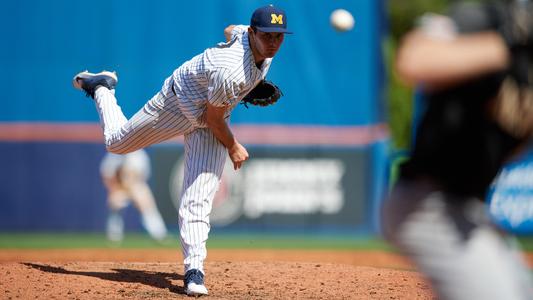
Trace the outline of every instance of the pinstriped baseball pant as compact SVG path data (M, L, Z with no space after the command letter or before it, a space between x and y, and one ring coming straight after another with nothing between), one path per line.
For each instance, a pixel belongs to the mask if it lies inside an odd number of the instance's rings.
M185 271L192 269L198 269L203 272L203 262L207 256L206 243L210 227L209 218L215 193L218 189L227 154L225 148L208 128L195 128L191 123L181 112L178 106L176 97L165 97L160 93L156 94L150 101L129 120L124 115L112 91L100 86L95 93L95 101L104 133L106 148L112 153L125 154L164 141L176 136L183 135L185 143L185 162L184 181L179 212L180 239L184 258Z

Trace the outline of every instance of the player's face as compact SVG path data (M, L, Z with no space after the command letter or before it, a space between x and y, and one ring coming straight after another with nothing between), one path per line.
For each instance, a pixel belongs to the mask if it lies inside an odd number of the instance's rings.
M262 32L258 30L255 32L252 31L252 37L251 41L254 43L255 49L257 53L260 57L267 58L271 58L275 56L279 49L284 39L284 33L273 32L273 33Z

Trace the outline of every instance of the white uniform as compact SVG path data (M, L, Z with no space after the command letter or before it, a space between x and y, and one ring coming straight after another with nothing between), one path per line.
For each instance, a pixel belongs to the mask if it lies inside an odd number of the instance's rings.
M109 240L117 242L123 240L124 224L120 211L132 202L138 210L141 216L143 226L151 237L156 240L161 241L165 239L167 235L167 229L158 209L152 192L147 182L150 176L150 161L146 152L142 149L126 154L122 155L111 153L107 153L104 157L100 165L100 172L108 193L108 201L109 213L106 228L106 233Z
M180 234L184 257L185 271L197 269L203 272L203 262L206 256L206 242L210 228L209 219L213 199L218 187L227 154L227 150L201 119L208 102L215 106L229 106L226 117L229 121L229 113L254 86L267 75L272 59L265 59L260 69L255 65L253 56L248 40L247 26L234 26L230 42L217 45L192 58L177 69L166 79L162 88L146 105L129 120L126 119L117 103L113 92L105 88L97 88L94 97L104 131L105 140L108 150L115 153L128 153L179 135L184 135L185 145L185 162L184 181L179 212Z
M109 178L114 177L119 170L122 169L134 170L144 180L148 180L151 174L150 173L150 161L147 153L143 150L137 150L139 151L132 152L125 155L121 155L107 152L100 165L100 173L102 177Z

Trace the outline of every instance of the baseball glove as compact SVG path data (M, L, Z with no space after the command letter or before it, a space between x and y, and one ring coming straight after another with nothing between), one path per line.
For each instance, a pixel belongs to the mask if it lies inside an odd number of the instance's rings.
M273 83L266 80L262 80L259 84L250 91L240 102L245 105L248 109L248 104L259 106L266 106L270 105L275 104L278 100L283 94L281 90Z

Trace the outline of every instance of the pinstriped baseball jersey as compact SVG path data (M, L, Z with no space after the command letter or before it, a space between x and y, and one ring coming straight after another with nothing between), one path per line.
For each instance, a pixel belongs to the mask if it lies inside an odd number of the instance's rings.
M129 121L125 118L113 95L107 91L96 91L95 96L96 104L104 129L105 140L109 151L122 154L137 150L166 140L175 136L185 134L196 128L207 128L206 124L202 122L201 117L206 109L206 105L208 101L216 106L229 105L225 116L228 120L232 110L247 93L262 79L266 76L272 62L272 58L266 58L259 69L255 64L253 55L248 40L247 26L239 25L233 28L231 40L226 43L220 43L215 47L209 48L202 53L194 57L175 70L165 81L160 91L136 114ZM102 98L109 98L103 102Z
M195 127L207 127L201 121L201 117L206 108L207 101L215 106L230 106L226 111L226 118L229 118L231 111L239 102L259 81L265 77L270 67L272 59L266 58L259 69L256 65L248 40L247 26L239 25L234 27L230 41L226 43L219 43L216 47L208 48L202 53L194 57L175 70L172 75L166 80L162 90L163 95L176 95L181 112L192 122Z
M155 95L130 119L126 118L117 102L114 91L104 87L94 89L94 99L104 132L107 149L111 152L125 154L167 140L175 136L183 135L185 143L185 160L184 181L179 212L180 241L182 246L185 271L196 269L203 272L203 263L207 254L206 243L210 229L209 218L215 193L218 189L226 158L228 154L226 149L203 120L208 103L218 107L226 107L225 118L229 121L230 113L243 97L265 77L270 67L272 59L267 57L257 68L248 37L248 26L238 25L233 28L230 41L207 49L178 68L165 81L160 91Z
M124 116L115 96L114 89L118 79L108 71L95 74L83 71L73 78L74 87L84 91L94 99L104 134L105 143L109 152L124 154L162 142L176 136L184 135L184 176L182 190L173 192L180 192L180 205L178 210L180 238L183 253L185 273L184 280L185 293L189 295L204 295L208 293L203 283L203 264L207 254L206 244L210 228L210 215L215 194L218 190L225 162L228 154L237 169L248 157L247 150L233 138L232 134L225 124L220 124L220 112L224 110L224 118L228 123L231 112L235 107L268 73L273 57L283 42L284 34L288 33L285 12L271 5L257 8L252 15L250 24L254 28L253 39L249 39L249 26L239 25L225 27L224 34L232 27L231 37L229 41L210 48L181 65L165 80L161 89L135 115L128 119ZM220 141L231 139L235 140L235 144L229 149ZM213 127L209 127L204 119L215 120ZM208 109L208 104L220 108L215 110ZM256 58L262 65L256 65ZM251 48L250 41L255 47Z

